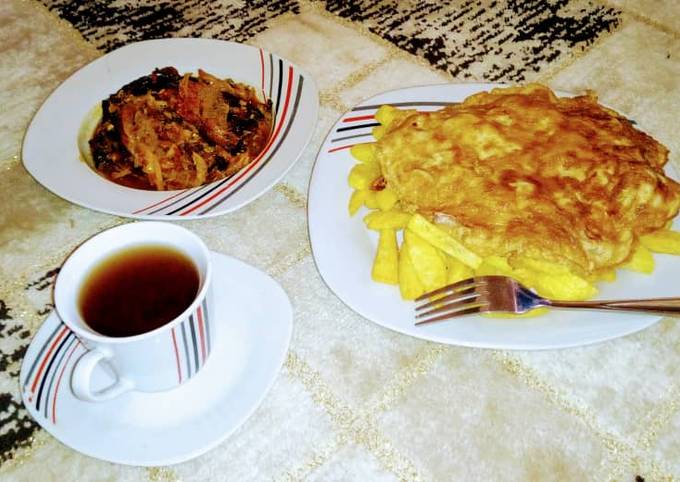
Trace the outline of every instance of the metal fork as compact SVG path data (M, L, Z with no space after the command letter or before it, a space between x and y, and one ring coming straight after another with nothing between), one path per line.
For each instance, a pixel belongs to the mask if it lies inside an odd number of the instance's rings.
M441 288L425 294L416 299L416 325L454 318L469 314L499 312L522 314L539 307L598 309L620 311L633 311L673 316L680 316L680 298L665 298L618 300L572 301L550 300L538 295L512 278L503 276L482 276L464 280Z

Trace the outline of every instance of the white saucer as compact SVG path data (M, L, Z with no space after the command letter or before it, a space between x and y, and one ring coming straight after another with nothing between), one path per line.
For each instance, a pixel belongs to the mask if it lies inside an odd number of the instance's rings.
M46 430L67 446L92 457L116 463L143 466L169 465L182 462L200 455L216 446L239 427L256 409L273 383L285 359L292 329L292 310L288 297L278 283L264 273L242 262L213 252L215 305L217 324L215 347L202 371L193 379L175 390L158 393L131 392L108 402L90 403L76 399L70 388L70 376L75 361L85 350L53 311L39 330L28 349L21 368L20 382L25 406L34 419ZM101 368L93 379L93 385L107 386L111 381L110 376Z

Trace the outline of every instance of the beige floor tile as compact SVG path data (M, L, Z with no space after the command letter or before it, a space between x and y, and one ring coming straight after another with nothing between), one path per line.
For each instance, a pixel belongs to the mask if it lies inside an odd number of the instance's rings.
M16 201L0 212L0 278L11 279L24 274L30 279L37 279L47 270L60 265L68 252L78 244L109 225L133 221L103 214L73 205L53 195L38 185L17 164L0 179L0 191L12 190ZM184 226L194 231L203 238L210 249L239 258L264 270L294 254L307 240L304 210L291 204L282 194L271 191L257 200L235 212L213 218L180 222Z
M674 361L680 354L680 325L673 321L663 321L637 334L591 346L555 351L514 353L510 354L532 370L543 380L561 392L577 406L584 408L606 431L615 433L634 442L645 430L647 421L651 419L665 399L670 386L676 383L680 374L680 369Z
M627 18L625 26L556 76L550 83L553 88L575 92L592 89L599 95L600 101L612 107L637 122L641 128L651 134L671 150L671 160L680 167L680 138L677 134L677 114L680 110L680 40L642 23Z
M340 95L340 99L349 107L353 106L366 99L377 94L390 90L422 85L439 84L453 81L448 74L430 69L415 62L410 62L403 59L394 59L381 66L365 78L353 86L344 90Z
M320 90L328 89L363 67L384 57L387 52L385 47L352 29L315 12L305 12L297 16L282 19L264 32L251 39L249 43L259 46L286 58L311 73Z
M78 207L54 195L38 184L18 162L13 162L3 168L3 174L0 178L0 192L11 194L12 202L6 203L0 211L0 279L10 279L32 270L34 266L43 264L53 258L63 256L78 243L100 230L102 226L117 222L115 217Z
M399 479L393 474L384 470L373 456L362 448L355 445L349 445L340 450L334 457L310 475L308 479L311 482L349 482L353 481L360 482L368 481L377 482L395 482Z
M319 150L331 128L341 115L341 113L331 108L321 106L319 113L319 119L313 136L297 163L285 177L283 181L298 191L306 199L310 180L314 164Z
M310 457L315 448L334 436L329 418L312 400L300 383L291 378L283 371L262 404L241 428L214 449L196 459L177 465L162 469L161 473L169 480L196 481L214 480L225 481L257 481L272 480L297 461ZM35 481L36 470L40 470L40 481L88 480L107 481L149 481L151 475L147 469L107 463L84 456L63 445L44 432L37 437L43 441L34 449L29 449L31 456L20 464L11 464L0 470L0 479L23 482ZM155 468L151 473L159 473Z
M675 0L607 0L607 3L621 8L628 12L642 16L663 26L680 32L680 4Z
M680 412L678 410L666 425L659 430L657 440L653 452L658 458L669 464L674 476L680 479ZM680 400L676 400L676 407L680 407Z
M48 12L36 2L23 0L4 0L0 5L0 65L2 69L0 80L0 133L0 162L19 154L23 134L32 116L48 94L73 72L99 55L94 48L85 42L75 30Z
M330 419L320 406L314 402L301 383L291 378L284 370L262 404L248 421L235 433L213 450L194 460L172 467L181 481L269 481L277 479L282 473L304 460L311 458L318 447L323 445L333 438L334 434Z
M409 365L413 357L424 344L423 342L380 327L354 313L337 298L321 280L311 256L284 274L280 280L291 299L295 314L295 324L291 347L336 391L335 395L354 408L359 408L375 397L379 396L384 385L391 380L395 372Z
M488 351L451 348L434 368L414 384L401 401L381 417L382 430L402 453L416 464L425 478L431 480L499 480L604 480L607 454L602 443L570 415L549 404L543 395L529 388L500 368Z
M306 245L307 239L305 210L292 204L279 192L272 190L255 201L236 211L218 217L182 222L180 224L201 236L211 250L232 256L251 264L267 272L280 263L284 263Z

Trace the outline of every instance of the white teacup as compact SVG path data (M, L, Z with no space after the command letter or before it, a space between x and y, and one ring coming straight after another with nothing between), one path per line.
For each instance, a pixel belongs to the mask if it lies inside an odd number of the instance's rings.
M131 390L150 392L169 390L178 386L195 376L207 361L216 335L211 295L211 261L208 249L199 237L186 229L173 224L160 222L136 222L112 228L93 237L77 248L64 263L57 278L54 293L56 310L60 317L89 350L76 362L71 379L71 386L75 395L84 401L101 401L110 399ZM94 330L83 317L79 303L81 290L93 269L112 256L126 249L141 245L161 245L180 252L193 263L199 275L198 290L193 302L179 315L156 329L136 335L117 337L104 335ZM93 391L91 381L94 369L100 364L115 375L117 381L102 390Z

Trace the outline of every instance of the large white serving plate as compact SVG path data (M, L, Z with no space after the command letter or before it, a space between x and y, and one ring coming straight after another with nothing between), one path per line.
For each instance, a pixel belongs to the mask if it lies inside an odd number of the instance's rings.
M366 229L363 220L364 210L350 218L346 207L352 190L347 183L348 172L356 162L350 155L348 147L357 143L374 141L370 131L375 124L373 115L381 104L390 104L396 107L423 110L437 110L448 103L459 102L469 95L499 86L494 84L444 84L403 89L387 92L366 100L342 116L331 130L318 155L310 184L308 209L309 229L314 259L325 282L345 304L364 317L380 325L415 337L450 344L477 347L507 349L543 349L569 347L599 342L636 332L655 323L661 317L640 314L555 310L536 318L520 319L493 319L472 315L452 320L419 326L414 326L414 304L400 299L398 288L373 282L370 273L377 244L377 234ZM617 282L599 284L599 299L679 296L677 281L680 277L680 257L656 255L656 270L649 276L619 269Z
M59 196L76 204L96 210L128 217L152 219L188 219L220 215L237 209L254 200L273 186L295 163L314 132L318 113L318 92L310 76L292 63L276 55L255 47L220 40L179 38L144 41L128 45L98 58L75 73L60 85L47 99L33 118L24 139L22 156L25 167L38 182ZM129 82L165 66L175 67L180 73L194 72L202 69L220 78L228 78L253 86L263 98L272 100L274 118L272 135L260 156L242 170L228 178L190 189L158 192L128 188L114 183L97 174L82 158L77 144L81 126L95 106Z

